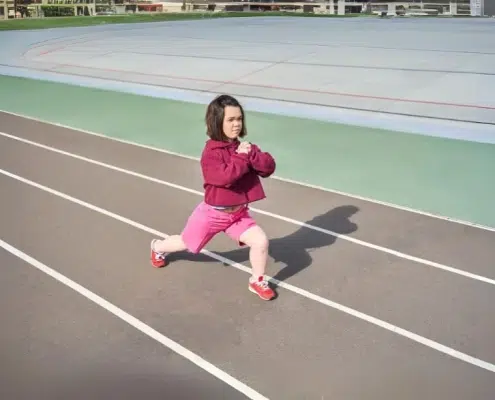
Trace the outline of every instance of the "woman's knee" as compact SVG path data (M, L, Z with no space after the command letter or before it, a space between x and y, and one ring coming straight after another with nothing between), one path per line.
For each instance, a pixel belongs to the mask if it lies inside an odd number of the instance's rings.
M247 246L261 250L267 250L269 245L269 241L267 236L265 232L258 226L254 226L246 231L243 235L241 235L240 241L246 244Z

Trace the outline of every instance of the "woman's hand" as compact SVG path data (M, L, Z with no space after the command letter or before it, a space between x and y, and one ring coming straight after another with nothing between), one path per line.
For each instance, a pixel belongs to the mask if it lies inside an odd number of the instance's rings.
M237 153L243 153L247 154L250 152L251 148L251 144L248 142L241 142L237 149Z

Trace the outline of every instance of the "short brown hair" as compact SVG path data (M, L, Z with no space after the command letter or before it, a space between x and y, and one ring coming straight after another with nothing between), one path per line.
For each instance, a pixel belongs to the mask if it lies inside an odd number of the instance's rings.
M223 131L223 124L225 112L224 111L226 106L239 107L242 115L242 128L239 137L244 137L247 135L247 131L244 110L240 103L233 97L228 95L223 94L218 96L213 100L210 103L207 108L205 118L207 134L211 139L221 141L226 141L227 138Z

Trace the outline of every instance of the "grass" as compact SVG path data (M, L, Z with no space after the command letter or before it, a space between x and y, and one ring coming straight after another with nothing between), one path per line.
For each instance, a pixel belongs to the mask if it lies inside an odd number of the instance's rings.
M187 12L183 13L167 13L145 14L133 14L105 16L67 17L34 18L26 19L18 19L0 20L0 30L22 30L43 29L67 27L76 27L100 25L111 24L134 23L146 23L168 21L195 20L241 17L275 16L308 17L318 17L322 18L337 17L341 18L362 16L362 14L353 14L339 15L287 12L206 12L202 13L198 12Z

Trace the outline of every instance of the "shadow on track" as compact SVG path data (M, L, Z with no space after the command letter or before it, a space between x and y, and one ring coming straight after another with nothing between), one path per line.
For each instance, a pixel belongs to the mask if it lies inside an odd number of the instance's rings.
M337 239L336 237L304 227L301 227L289 235L277 238L270 239L269 255L275 263L281 263L285 265L272 277L280 281L284 281L297 274L311 265L313 260L310 254L312 250L332 245ZM358 207L351 205L337 207L306 222L307 224L326 229L339 234L348 234L356 231L358 228L356 224L350 221L350 218L359 211ZM219 252L215 251L215 253L238 263L245 263L249 261L249 248L242 248L224 252ZM219 262L203 254L194 255L186 252L179 252L168 256L168 261L184 260L200 262Z

